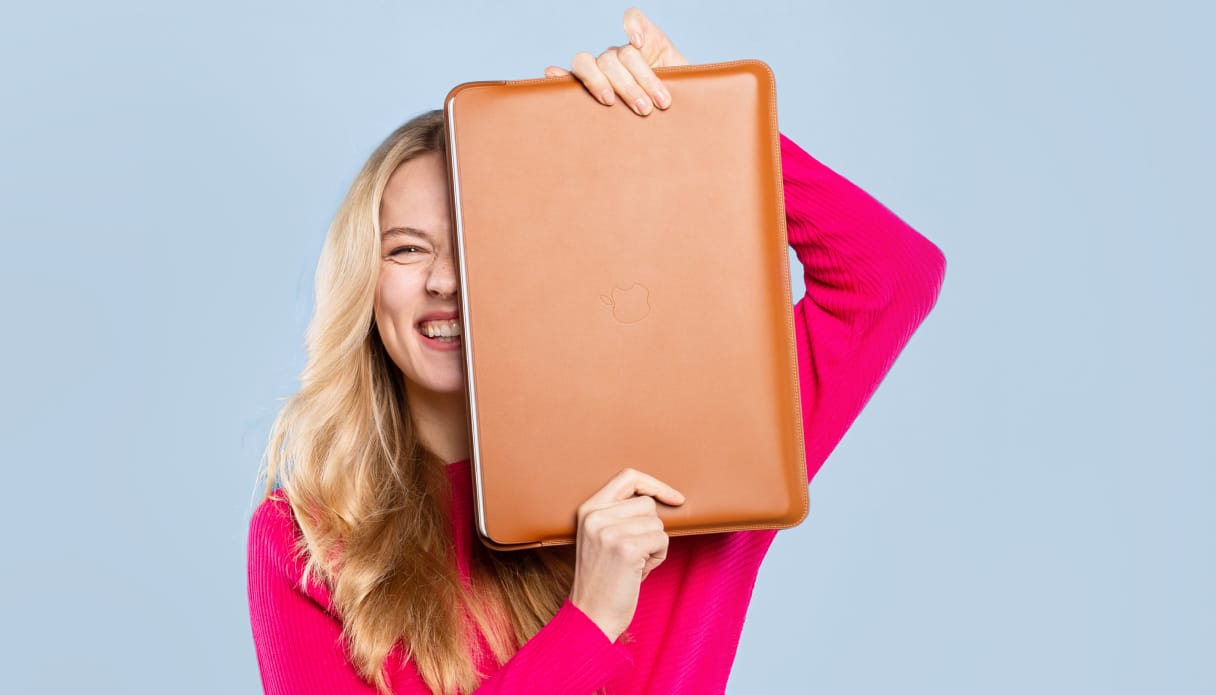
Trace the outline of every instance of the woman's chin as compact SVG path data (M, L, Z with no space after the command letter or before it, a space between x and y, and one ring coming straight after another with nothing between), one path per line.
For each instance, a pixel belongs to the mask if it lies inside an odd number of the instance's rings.
M457 370L453 372L432 373L414 381L416 385L435 394L463 394L465 390L465 376L463 370Z

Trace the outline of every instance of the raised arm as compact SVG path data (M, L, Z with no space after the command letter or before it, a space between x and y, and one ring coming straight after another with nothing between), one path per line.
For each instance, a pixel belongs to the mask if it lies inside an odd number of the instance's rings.
M945 271L945 258L938 248L867 193L820 162L782 134L781 147L788 239L803 267L807 294L794 307L808 480L812 478L852 424L914 332L936 302Z
M944 275L945 260L939 249L855 185L829 169L782 135L781 146L789 240L805 269L807 294L795 307L795 314L808 479L814 476L877 387L912 334L934 304ZM622 24L630 43L608 49L596 57L581 52L574 57L570 72L552 65L544 71L548 76L575 75L598 101L611 107L617 95L640 116L672 107L671 98L652 68L689 64L662 30L637 9L629 9Z

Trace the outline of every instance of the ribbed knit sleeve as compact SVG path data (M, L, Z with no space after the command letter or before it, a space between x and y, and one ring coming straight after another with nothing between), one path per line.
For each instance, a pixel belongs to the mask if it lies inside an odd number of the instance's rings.
M253 637L265 693L276 695L299 695L323 693L330 695L375 695L376 689L361 678L347 658L341 635L341 624L323 598L299 585L303 563L293 557L293 543L298 532L288 504L277 493L260 504L251 520L248 550L248 591ZM634 665L625 646L610 641L594 622L567 600L555 617L477 690L478 694L544 692L586 695ZM411 665L389 675L395 694L430 694L429 690Z
M293 557L293 544L296 533L290 507L276 494L257 507L251 521L248 550L248 594L254 643L265 693L277 695L300 695L315 693L375 695L376 689L362 680L346 657L341 638L341 623L298 584L303 564Z
M611 642L603 631L568 599L552 620L514 655L503 667L484 682L476 693L555 693L584 695L599 690L608 679L628 671L633 665L633 659L623 644Z
M788 239L803 267L807 294L794 307L808 479L814 476L861 411L913 333L934 306L944 277L945 258L938 248L867 193L827 167L782 134L781 147Z

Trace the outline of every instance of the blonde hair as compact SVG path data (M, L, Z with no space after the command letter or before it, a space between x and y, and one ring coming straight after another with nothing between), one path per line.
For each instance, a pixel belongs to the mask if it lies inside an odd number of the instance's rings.
M350 660L365 679L387 694L385 665L389 652L399 644L434 693L471 692L484 676L476 670L476 630L482 633L500 665L555 615L570 589L573 577L573 548L498 553L474 542L471 589L466 591L457 575L447 501L450 493L444 462L421 446L406 400L402 373L387 354L374 322L373 301L381 261L379 210L387 180L399 165L429 151L443 155L443 112L431 110L400 126L374 151L353 182L330 227L317 266L315 311L306 333L307 357L298 392L287 398L272 427L265 454L266 496L281 485L302 531L296 549L306 560L303 581L325 581L340 615ZM463 618L465 610L473 619L471 626Z

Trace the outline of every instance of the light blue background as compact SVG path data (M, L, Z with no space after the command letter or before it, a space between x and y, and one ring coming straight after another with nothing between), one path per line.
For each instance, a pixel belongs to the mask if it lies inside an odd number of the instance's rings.
M1204 3L893 1L847 2L651 3L642 6L694 63L753 57L768 61L777 76L781 128L815 155L872 193L945 250L950 265L940 302L812 486L812 510L805 525L780 535L761 573L731 681L731 693L1216 693L1216 440L1213 179L1213 11ZM4 630L0 630L0 688L13 693L253 693L260 689L245 600L245 536L258 460L279 399L296 389L317 255L330 218L361 162L386 134L466 80L539 76L546 65L620 42L623 4L199 3L76 2L8 5L0 22L0 126L2 405Z

